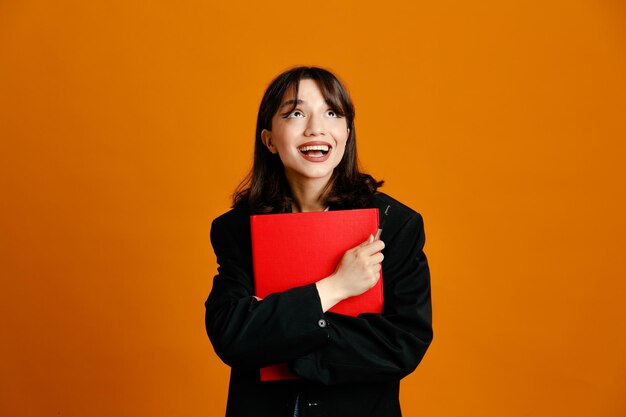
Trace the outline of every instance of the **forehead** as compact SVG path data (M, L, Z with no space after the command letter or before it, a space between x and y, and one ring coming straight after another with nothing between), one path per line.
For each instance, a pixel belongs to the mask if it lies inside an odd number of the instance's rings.
M297 99L300 102L304 102L316 100L322 100L327 101L327 99L324 95L317 81L310 79L302 79L298 81L298 89L297 93L298 97L295 97L296 93L295 85L289 86L282 98L281 102L281 106L287 104L293 104L293 101Z
M321 80L317 80L305 78L298 81L298 85L297 98L296 95L295 82L287 88L280 102L277 112L294 110L297 105L326 105L343 116L350 106L344 100L342 91L340 87L332 83L326 83Z

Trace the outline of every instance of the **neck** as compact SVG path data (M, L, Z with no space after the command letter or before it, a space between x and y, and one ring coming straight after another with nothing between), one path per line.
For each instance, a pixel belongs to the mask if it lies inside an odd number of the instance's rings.
M308 212L323 211L327 208L321 201L322 193L329 180L328 178L297 180L290 179L287 175L287 180L289 184L294 201L292 205L292 212Z

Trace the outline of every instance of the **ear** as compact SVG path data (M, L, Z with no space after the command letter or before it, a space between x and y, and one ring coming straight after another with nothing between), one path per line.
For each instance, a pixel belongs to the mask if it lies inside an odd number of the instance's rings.
M268 149L271 153L276 154L277 150L272 141L271 136L271 132L266 129L263 129L261 133L261 138L263 143Z

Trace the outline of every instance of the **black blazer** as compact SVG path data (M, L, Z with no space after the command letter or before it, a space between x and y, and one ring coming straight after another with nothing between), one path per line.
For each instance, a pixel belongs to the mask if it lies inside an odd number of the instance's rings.
M212 290L206 302L206 329L217 355L231 367L231 374L226 417L293 417L295 401L298 396L301 416L351 417L370 416L392 417L401 415L399 401L399 380L414 370L424 355L432 339L429 268L423 250L425 240L422 218L418 213L383 193L376 193L368 207L378 207L381 215L387 205L392 205L381 238L385 243L383 268L384 309L382 314L365 314L355 317L323 312L315 284L309 285L270 295L260 302L254 298L249 213L242 209L233 209L212 221L211 240L219 266ZM299 380L259 382L259 368L286 361L293 372L300 376Z

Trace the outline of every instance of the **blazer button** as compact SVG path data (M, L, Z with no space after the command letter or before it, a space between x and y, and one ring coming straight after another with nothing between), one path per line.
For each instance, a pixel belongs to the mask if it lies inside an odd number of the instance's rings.
M318 322L318 326L322 328L326 327L327 325L327 324L326 320L322 319L321 318Z

